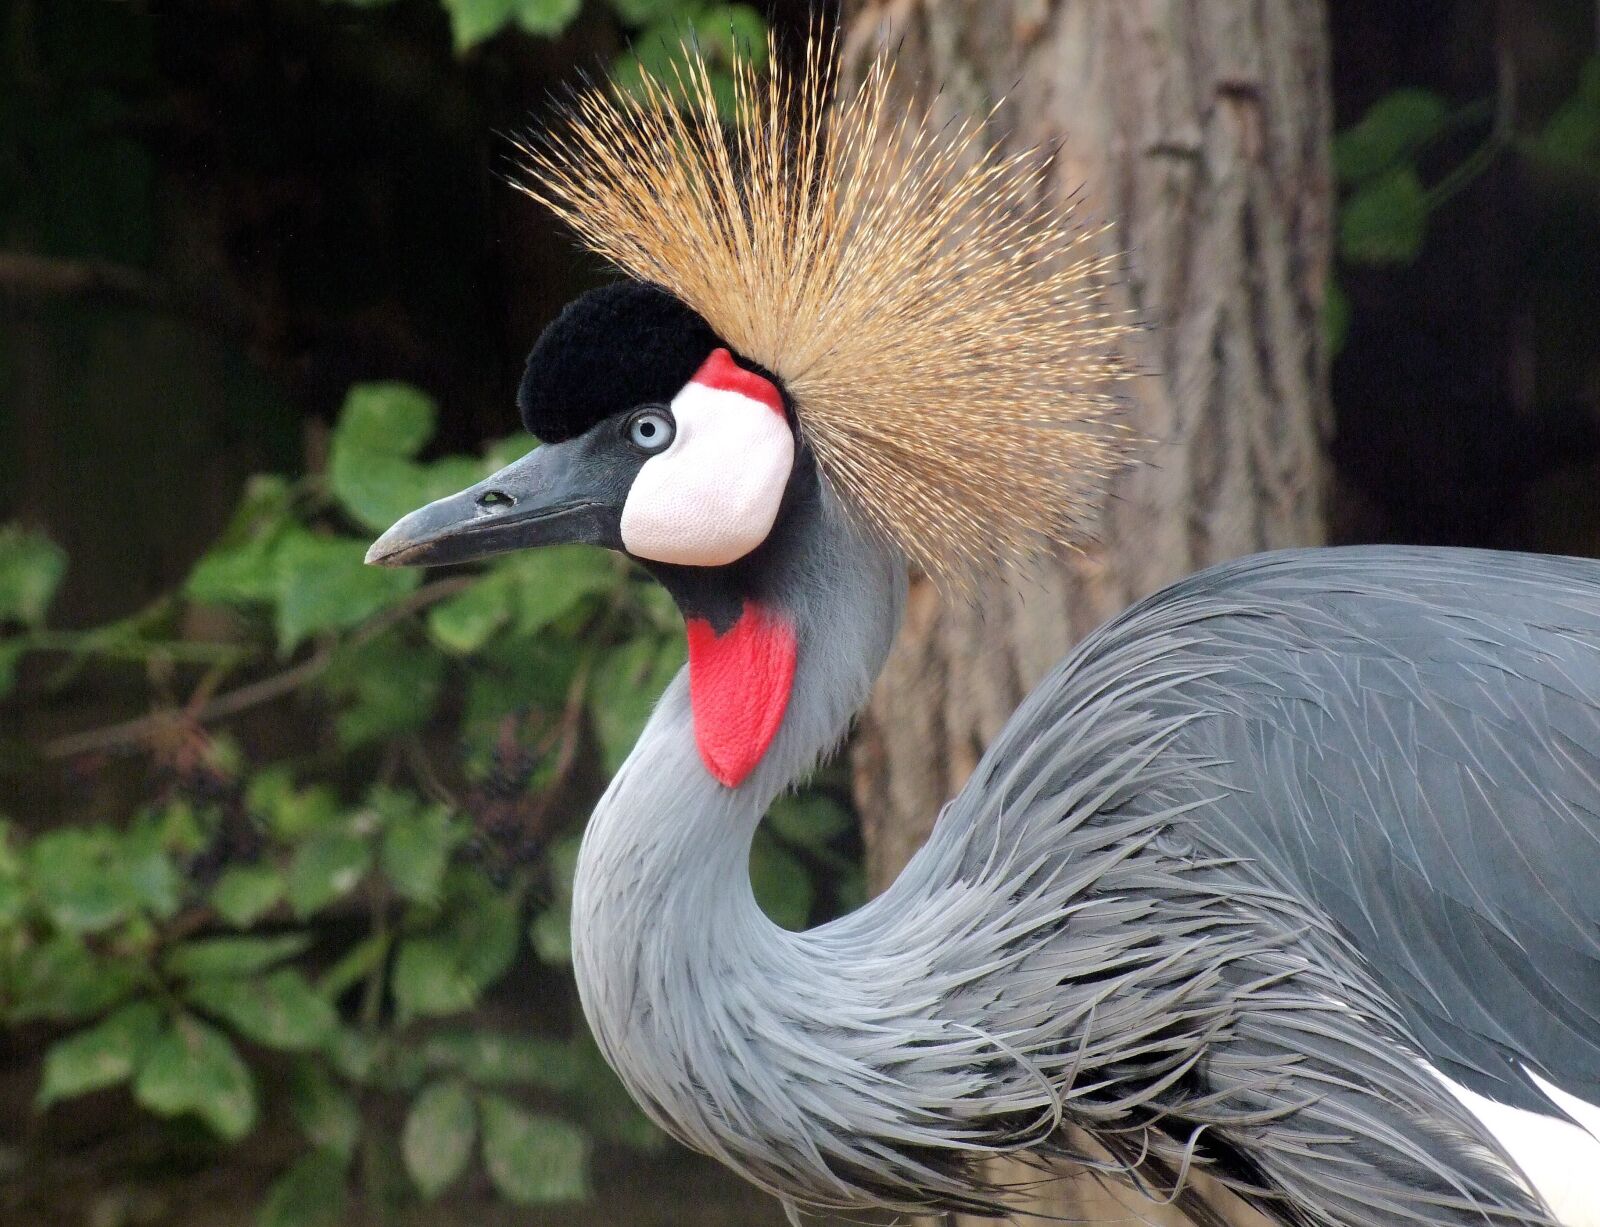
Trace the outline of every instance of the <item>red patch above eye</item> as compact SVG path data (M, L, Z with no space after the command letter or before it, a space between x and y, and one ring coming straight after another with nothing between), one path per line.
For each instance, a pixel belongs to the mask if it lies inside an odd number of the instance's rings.
M767 750L781 723L789 701L796 663L797 647L793 626L761 607L747 601L736 623L720 636L704 618L690 618L687 623L690 691L697 748L710 774L725 786L735 787L747 777Z
M713 350L690 381L708 387L734 392L766 405L780 415L784 413L782 397L775 385L764 377L738 365L727 348L718 348Z

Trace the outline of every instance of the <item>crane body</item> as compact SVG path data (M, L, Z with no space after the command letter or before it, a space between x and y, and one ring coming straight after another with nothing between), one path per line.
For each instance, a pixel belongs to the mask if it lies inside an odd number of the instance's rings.
M586 828L574 888L573 961L585 1014L604 1054L646 1113L683 1142L721 1160L791 1207L1007 1214L1008 1194L984 1163L1001 1154L1122 1177L1209 1227L1225 1222L1190 1177L1200 1170L1289 1227L1504 1224L1600 1227L1600 562L1484 552L1376 547L1281 552L1223 564L1156 593L1091 635L1025 699L899 879L855 913L802 933L780 930L759 911L748 882L751 841L768 804L840 742L890 650L912 565L957 588L976 561L1021 557L1067 537L1122 459L1108 384L1127 372L1108 351L1129 329L1097 304L1102 263L1030 199L1026 163L974 150L971 130L915 129L891 110L882 60L855 95L830 108L828 55L813 44L800 82L738 77L739 120L729 138L703 66L688 69L689 105L647 81L643 103L580 96L569 135L527 149L540 197L628 276L573 302L535 344L518 398L525 424L545 444L478 485L407 515L372 546L369 562L441 564L562 541L622 550L669 590L683 614L690 653ZM1075 1153L1078 1129L1104 1153Z
M662 1127L785 1198L843 1206L981 1210L1001 1200L981 1187L977 1156L1049 1148L1064 1120L1088 1125L1161 1198L1186 1162L1340 1209L1338 1223L1481 1222L1459 1185L1489 1204L1537 1214L1515 1178L1475 1155L1485 1127L1573 1225L1591 1223L1600 1146L1539 1082L1595 1103L1600 963L1522 956L1581 934L1567 917L1585 913L1592 933L1600 898L1570 866L1597 863L1598 779L1580 757L1539 823L1549 838L1535 849L1504 816L1527 798L1513 785L1525 721L1566 701L1570 722L1548 730L1574 747L1600 747L1600 563L1456 551L1352 549L1272 554L1215 569L1160 593L1092 636L1019 709L899 879L855 914L801 934L778 930L758 912L748 882L749 843L769 800L838 739L880 665L894 628L896 570L865 551L805 598L791 714L758 773L734 794L709 778L696 755L686 673L673 685L590 823L575 889L575 962L589 1020L609 1060ZM1533 1114L1526 1124L1476 1117L1463 1104L1489 1101ZM1517 646L1489 673L1473 668L1488 643Z

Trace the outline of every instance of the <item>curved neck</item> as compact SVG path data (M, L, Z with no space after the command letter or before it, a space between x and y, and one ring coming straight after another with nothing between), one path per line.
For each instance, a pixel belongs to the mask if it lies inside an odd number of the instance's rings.
M792 938L762 915L752 895L748 867L752 838L769 802L840 740L852 716L863 705L894 636L904 601L904 564L897 555L854 529L831 497L823 494L785 535L783 549L767 560L760 601L790 621L796 632L797 656L793 688L780 726L762 759L738 787L728 788L714 779L697 753L686 671L669 685L635 747L597 807L584 836L574 889L573 958L580 994L591 1028L612 1066L660 1122L703 1151L715 1143L686 1121L675 1091L687 1055L683 1033L714 1034L716 1001L707 995L717 977L736 966L748 974Z

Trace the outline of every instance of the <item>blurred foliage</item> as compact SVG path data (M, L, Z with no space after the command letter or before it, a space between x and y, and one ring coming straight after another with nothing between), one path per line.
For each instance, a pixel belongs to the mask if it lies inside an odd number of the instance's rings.
M476 1163L504 1198L525 1204L584 1197L595 1140L651 1147L658 1137L612 1080L572 1010L542 1029L491 1027L473 1016L529 953L563 976L570 954L567 919L578 832L599 781L630 749L660 689L683 661L682 628L668 597L613 556L576 546L510 556L474 573L435 578L361 565L369 535L412 506L480 478L518 453L521 443L495 443L484 456L417 460L434 432L434 404L405 384L354 387L330 435L326 470L304 478L256 477L219 542L196 563L183 591L114 626L52 631L46 615L67 561L44 537L13 526L0 531L0 615L11 682L30 653L52 666L33 682L46 693L63 677L139 663L170 688L174 671L199 671L189 698L133 724L43 747L53 757L115 751L148 755L158 787L123 823L68 826L27 835L13 822L0 829L0 1020L8 1027L46 1020L59 1031L40 1059L37 1107L117 1087L157 1117L199 1119L221 1144L243 1143L277 1094L303 1134L304 1151L275 1182L259 1214L264 1227L338 1222L352 1180L367 1203L382 1194L369 1178L377 1155L403 1166L414 1198L440 1197ZM859 873L841 847L853 824L824 791L781 801L751 858L758 899L778 923L796 927L859 896ZM262 761L204 724L208 710L242 711L256 701L293 705L307 732L279 758ZM180 633L201 612L209 638ZM225 690L239 673L268 673Z
M622 26L633 33L634 48L620 55L613 70L621 79L635 73L641 57L655 67L663 65L685 41L694 41L706 54L708 61L727 74L737 47L764 48L765 24L757 10L746 4L709 3L705 0L608 0L608 6ZM509 29L547 37L561 35L583 11L583 0L439 0L449 17L455 48L463 52ZM365 8L392 0L342 0L351 6Z
M1511 111L1510 82L1502 82L1502 96L1455 105L1431 90L1398 87L1374 101L1357 122L1335 136L1332 159L1339 183L1337 252L1341 261L1350 266L1402 266L1414 262L1427 239L1429 219L1504 154L1514 152L1539 170L1576 177L1593 187L1600 184L1600 55L1586 61L1569 96L1534 130L1521 132ZM1460 134L1481 131L1480 140L1465 156L1425 181L1424 164L1439 147ZM1335 277L1328 296L1325 324L1334 353L1341 348L1348 329L1348 301Z
M16 807L0 821L0 1026L29 1030L38 1114L60 1113L95 1096L121 1097L219 1160L289 1123L300 1140L256 1211L260 1227L317 1227L487 1186L515 1205L583 1199L596 1146L655 1147L661 1138L629 1102L587 1037L570 983L569 897L582 822L685 654L679 615L661 591L602 551L552 548L441 576L361 565L370 537L409 509L473 482L519 455L522 441L492 442L477 455L427 455L439 422L434 401L406 382L353 385L303 475L249 478L229 521L175 590L100 626L49 616L73 570L66 549L21 524L0 525L0 752L9 771L61 764L99 812L61 825ZM53 321L50 344L115 392L83 399L119 406L110 431L160 422L147 447L182 447L189 431L154 408L226 398L235 433L282 412L243 377L178 389L200 329L252 330L258 306L138 279L161 261L171 197L158 168L188 111L153 105L173 54L128 6L70 0L70 11L26 8L0 34L0 243L47 259L106 262L116 295L178 307L187 320L164 361L120 319L83 311ZM754 7L682 0L438 0L455 54L476 58L488 42L561 35L580 17L615 24L614 78L627 89L643 66L668 76L686 37L708 51L724 98L735 46L764 50L764 24ZM757 897L777 922L797 927L854 904L863 889L842 789L823 787L779 803L751 858ZM45 739L29 715L99 692L147 715ZM330 244L315 301L326 312L364 309ZM330 181L332 208L360 219L369 202ZM132 520L111 534L109 548L159 535ZM271 151L237 163L229 147L229 171L249 177L272 165ZM118 473L140 464L139 454L111 447ZM49 1180L46 1155L27 1154L23 1166ZM384 0L345 0L351 10L388 7ZM413 22L420 6L395 4L399 21ZM246 224L280 228L270 211ZM379 245L407 232L373 229ZM100 428L86 417L71 439Z

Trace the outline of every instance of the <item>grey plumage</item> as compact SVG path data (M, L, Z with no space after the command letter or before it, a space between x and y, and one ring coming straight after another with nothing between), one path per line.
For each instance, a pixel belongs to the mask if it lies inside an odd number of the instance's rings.
M605 1054L649 1113L668 1130L793 1204L1003 1213L1003 1191L985 1186L977 1163L996 1152L1048 1157L1063 1147L1062 1123L1087 1128L1133 1176L1209 1221L1185 1175L1206 1169L1284 1222L1320 1227L1546 1221L1541 1205L1487 1131L1423 1067L1425 1056L1465 1084L1511 1104L1531 1095L1518 1064L1595 1100L1596 902L1571 867L1595 861L1600 828L1600 564L1505 555L1378 549L1284 553L1215 568L1154 596L1090 637L1021 707L889 891L846 918L801 934L776 930L755 907L745 866L754 829L769 800L838 739L885 656L901 606L900 559L855 531L825 494L814 531L771 562L775 602L794 612L801 654L788 716L757 772L736 791L715 784L694 757L684 677L669 687L634 753L598 808L585 839L575 894L574 957L586 1013Z

